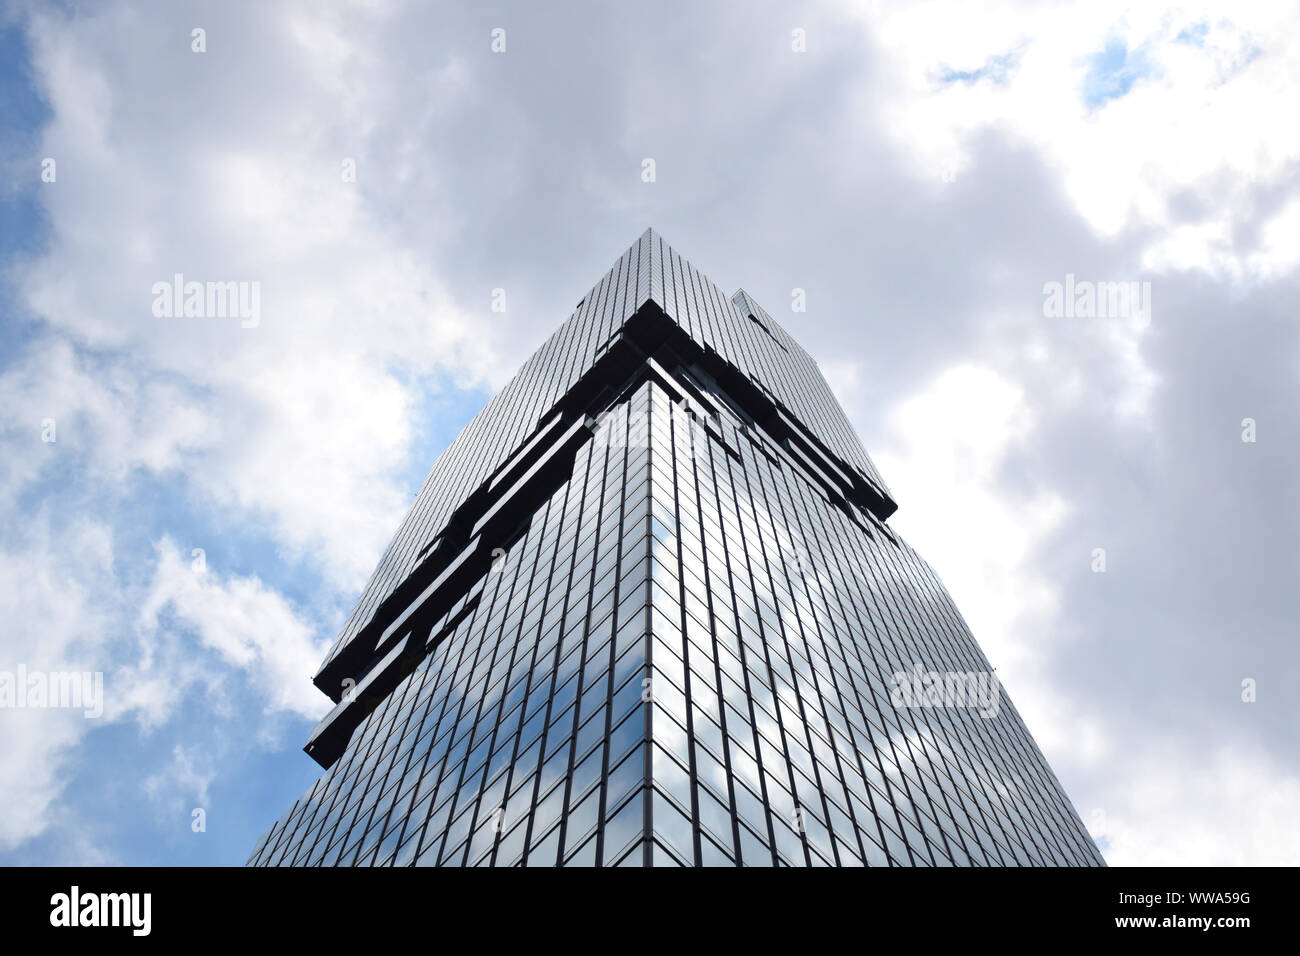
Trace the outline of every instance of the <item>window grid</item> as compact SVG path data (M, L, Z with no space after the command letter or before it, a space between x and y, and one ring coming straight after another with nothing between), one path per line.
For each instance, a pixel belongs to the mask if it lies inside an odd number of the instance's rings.
M674 385L649 376L610 404L559 480L513 534L501 557L427 632L449 634L360 722L339 759L264 835L249 860L256 865L1097 865L1102 859L1006 693L992 719L964 707L904 708L891 702L892 676L917 666L941 672L989 673L992 669L933 570L873 515L836 497L702 372L690 380L713 395L720 412L706 420L684 411ZM846 469L876 475L807 353L743 292L732 301L652 234L646 234L439 460L334 649L335 654L411 567L410 558L438 531L448 504L507 459L647 295L659 302L692 337L710 346L790 409Z

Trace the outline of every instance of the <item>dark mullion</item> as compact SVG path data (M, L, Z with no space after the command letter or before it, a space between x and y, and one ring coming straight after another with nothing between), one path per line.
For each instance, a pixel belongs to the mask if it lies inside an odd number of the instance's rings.
M505 779L501 807L503 811L509 802L521 744L520 738L525 721L532 674L536 666L536 657L541 637L541 629L550 601L550 582L555 571L554 552L547 554L540 549L524 593L531 594L534 580L545 561L545 577L549 585L541 598L540 611L529 651L529 670L523 680L524 692L519 708L520 713L514 727L514 739L509 763L504 775ZM501 706L503 710L510 690L510 676L520 644L527 639L522 630L523 622L528 616L526 603L510 664L505 673ZM503 815L502 828L498 830L488 855L490 865L496 865L500 844L505 835ZM544 540L551 526L555 500L553 495L547 502L547 511L538 540ZM558 507L558 514L554 519L557 524L562 524L570 483L565 482L563 501ZM488 760L490 764L502 724L495 729L488 751Z
M449 741L448 761L457 738L457 731L468 709L472 708L476 716L465 731L466 741L466 753L459 761L459 769L455 776L456 782L449 794L448 799L452 801L447 814L447 823L440 837L437 855L438 865L448 865L443 856L448 850L446 843L452 824L459 812L459 792L464 785L469 759L473 752L473 732L478 723L482 700L471 704L469 696L462 692L461 697L461 704L451 730L452 737ZM471 681L485 647L491 638L489 634L484 634L474 643L473 663L464 677L467 682ZM501 593L501 585L498 581L490 607L495 605L495 596ZM491 647L491 653L495 655L496 643ZM473 827L472 818L469 829L472 838ZM465 851L467 855L470 839L467 839ZM500 625L495 625L493 629L500 633ZM486 616L489 622L493 615L489 613ZM513 592L513 580L510 585ZM473 799L477 801L477 793Z
M748 577L750 592L758 603L751 570L749 554L743 539L739 544L740 561L734 562L730 544L723 544L727 548L731 590L741 661L745 674L745 686L751 735L755 751L755 762L759 769L760 796L764 805L771 866L777 866L778 852L765 771L775 772L776 768L766 768L762 747L756 742L759 732L755 704L750 681L748 657L750 653L744 638L744 626L739 606L739 598L734 583L736 576ZM739 486L728 457L726 461L729 486L737 514L737 520L743 531L744 514L740 504ZM738 852L743 853L739 838L739 805L735 798L736 777L731 773L730 758L728 754L729 782L732 788L731 796L733 803ZM752 449L742 446L741 450L742 460L740 471L747 476L755 461ZM766 642L760 625L758 629L759 640L765 651L761 664L770 680L772 676L770 665L766 658ZM783 739L781 745L783 755L788 762ZM791 770L787 765L784 769L788 779ZM797 801L797 793L791 780L791 788ZM725 702L722 707L725 720ZM779 721L779 713L773 717Z
M812 491L806 484L798 482L787 473L784 476L788 500L797 517L801 517L810 524L806 526L815 527L812 522L822 515L826 510L806 506L810 500L814 502L819 500L817 493ZM840 778L839 782L846 793L845 801L847 805L845 811L854 829L853 837L865 866L867 859L866 847L862 844L862 838L859 828L866 829L865 824L859 824L852 802L847 795L849 789L845 776L838 747L832 734L828 744L836 762L836 767ZM829 643L817 615L813 612L811 624L826 653L830 654ZM838 682L832 677L829 681L841 708L847 715L848 707ZM804 589L811 596L811 587L808 581L809 568L801 566L800 575ZM818 593L822 595L822 601L827 602L820 578L815 575ZM830 826L831 820L829 806L827 806L827 826L831 833L832 845L834 846L834 832ZM803 549L805 561L811 562L811 556L808 548L800 544ZM781 516L786 519L787 528L786 532L789 536L789 515L784 507ZM801 621L801 629L807 642L807 629ZM827 720L823 711L823 718L828 725L832 722ZM838 641L838 635L832 630L833 637ZM864 777L864 785L869 795L870 787L866 786ZM824 804L828 802L823 791ZM833 541L833 538L827 537L826 541ZM822 693L820 685L817 692ZM807 535L803 536L806 543ZM814 753L814 763L816 763L816 758ZM814 674L817 669L813 666ZM823 548L823 555L827 549ZM861 774L861 767L857 770ZM776 480L774 475L774 485Z
M626 530L624 526L628 493L631 479L628 473L628 464L631 454L632 409L636 400L635 392L628 400L627 433L622 443L623 458L618 520L618 543L614 567L611 573L613 577L611 620L609 644L609 672L606 678L604 743L601 757L602 769L597 798L596 866L604 862L609 765L611 758L611 739L613 728L613 700L616 644L619 626L618 611L622 596L620 591L625 553ZM649 407L646 411L647 443L649 439ZM648 518L642 524L648 532ZM650 464L647 457L646 468Z
M597 521L593 533L595 541L587 590L583 632L574 679L577 681L566 777L564 783L564 803L560 823L557 863L562 866L571 849L568 845L568 829L572 791L572 778L575 767L578 733L582 723L587 715L582 712L582 698L587 688L586 659L591 623L590 617L595 598L596 572L604 555L599 544L603 531L601 521ZM607 446L600 458L599 470L601 485L597 514L602 521L606 516L605 508L609 489L608 468L609 450ZM596 467L597 455L593 454L590 467Z
M561 657L564 645L564 638L569 622L569 601L575 584L574 575L580 544L579 535L587 509L586 496L589 486L595 455L580 455L575 461L587 460L582 479L582 487L578 498L579 506L572 518L575 536L573 553L569 556L569 567L565 577L566 585L564 590L563 605L549 679L550 686L540 738L541 742L537 778L534 783L532 796L524 838L523 864L527 866L532 850L533 829L536 811L541 794L542 769L545 765L551 731L550 725ZM557 865L563 837L562 830L557 840ZM571 482L577 482L576 467ZM557 828L562 827L564 810ZM532 679L530 675L530 693L531 697ZM560 533L562 537L565 530L562 526ZM603 470L599 479L603 482ZM597 500L597 514L600 506Z

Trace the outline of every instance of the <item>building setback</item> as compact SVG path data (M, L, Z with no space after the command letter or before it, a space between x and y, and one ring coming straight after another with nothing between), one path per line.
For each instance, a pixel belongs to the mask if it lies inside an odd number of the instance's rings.
M811 357L744 291L729 297L648 230L578 304L574 312L439 457L314 681L337 704L313 731L304 749L326 769L315 785L264 834L248 861L253 865L1103 865L1101 856L939 579L885 523L897 505Z

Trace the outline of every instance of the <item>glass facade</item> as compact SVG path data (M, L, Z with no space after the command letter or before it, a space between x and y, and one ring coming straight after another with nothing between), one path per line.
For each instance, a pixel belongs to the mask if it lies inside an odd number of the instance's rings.
M551 403L519 429L512 447L485 453L462 498L432 506L420 499L451 472L436 466L398 536L316 682L338 702L306 747L327 772L262 838L249 861L257 865L1100 865L1100 856L1020 717L995 683L985 696L901 693L911 674L960 675L969 681L992 670L935 574L885 523L894 505L827 388L802 349L782 370L775 354L763 373L787 375L778 389L709 344L681 316L677 269L664 268L657 287L652 268L642 297L628 296L624 321L605 336L620 343L584 361ZM736 341L736 326L788 357L799 347L747 295L711 296ZM628 262L681 260L648 232L613 269L635 288ZM405 537L423 540L402 581L390 576ZM472 423L461 458L475 451Z

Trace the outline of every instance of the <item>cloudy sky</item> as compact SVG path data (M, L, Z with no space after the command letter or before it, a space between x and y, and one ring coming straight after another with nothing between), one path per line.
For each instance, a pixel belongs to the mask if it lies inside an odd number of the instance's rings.
M5 3L0 25L0 672L103 672L103 712L11 706L0 711L0 863L241 863L261 833L317 775L300 745L328 703L309 679L435 456L648 225L728 291L743 285L815 355L901 505L892 522L937 568L1110 863L1300 863L1300 728L1298 410L1300 268L1300 13L1294 4L915 2L593 4L332 2L214 3ZM256 315L169 318L154 287L175 277L258 288ZM1056 315L1045 289L1149 282L1149 307Z

